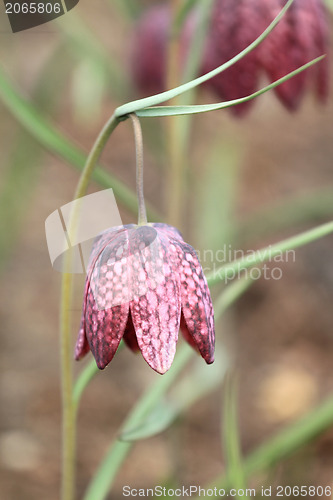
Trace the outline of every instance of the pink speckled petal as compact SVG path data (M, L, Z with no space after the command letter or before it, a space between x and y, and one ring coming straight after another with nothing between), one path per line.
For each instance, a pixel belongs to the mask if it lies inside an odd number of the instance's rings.
M129 311L128 288L128 279L126 269L128 253L128 235L129 229L123 228L118 231L104 232L95 245L92 255L86 283L84 311L84 328L89 345L99 368L103 369L112 359L117 349L124 332L127 323ZM80 344L82 335L80 330L77 348L77 357L81 354Z
M209 365L214 361L215 332L213 307L209 289L199 261L196 252L190 245L174 240L173 243L177 249L179 260L180 271L181 301L181 306L187 329L195 342L202 356Z
M98 368L103 369L110 363L116 351L123 336L128 319L129 309L129 304L127 303L112 307L111 309L100 310L97 306L94 295L89 287L87 298L86 311L86 335L92 352L95 358Z
M96 264L102 253L105 249L111 243L113 239L135 226L133 225L129 225L127 226L122 226L111 228L98 235L93 244L88 266L87 276L85 284L84 296L81 320L78 337L75 349L75 359L78 360L82 359L90 350L86 335L86 306L88 291L91 284L91 280L93 273L100 273L96 269ZM95 299L98 294L94 289Z
M131 267L130 271L135 288L139 288L136 281L145 280L149 290L143 295L136 295L130 304L130 309L139 347L145 360L156 372L163 374L170 368L175 354L180 321L180 298L178 277L174 276L173 269L170 263L170 243L160 230L152 245L145 246L142 256L142 264L140 269ZM137 231L136 238L143 241L147 238L150 228L146 226ZM157 272L160 266L162 272L158 273L158 280L151 279L151 275ZM130 242L130 248L137 249L137 241ZM153 273L150 267L153 262L154 266Z

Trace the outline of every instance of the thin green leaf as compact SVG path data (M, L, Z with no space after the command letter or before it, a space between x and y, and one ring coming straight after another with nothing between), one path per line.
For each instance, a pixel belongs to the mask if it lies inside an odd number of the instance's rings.
M254 282L255 281L248 277L243 277L228 285L225 289L220 295L214 302L214 308L215 316L218 317L222 316L227 309L234 303L235 303L238 298L243 295Z
M227 361L224 352L217 347L216 352L216 361L207 371L207 367L199 358L189 373L182 377L170 391L167 400L163 400L159 401L148 416L135 428L125 428L121 434L119 439L127 441L133 441L153 436L165 430L186 410L203 397L209 394L219 386L226 372L227 366Z
M75 146L44 117L35 108L32 104L22 97L10 82L0 68L0 96L4 104L20 123L44 148L70 163L80 171L84 168L86 157L82 150ZM106 188L112 188L118 200L133 213L137 214L137 201L135 193L133 192L114 176L105 172L101 167L97 167L93 174L93 179ZM147 209L150 219L157 220L162 219L157 212L148 206Z
M278 243L254 252L246 256L221 267L217 270L207 275L206 276L208 284L211 286L227 279L230 279L238 275L241 271L263 263L270 260L274 259L274 257L279 256L286 251L295 249L317 240L333 232L333 222L327 223L293 237L286 239Z
M82 396L84 391L89 384L99 371L98 367L97 367L95 359L91 359L86 365L79 375L75 383L73 390L73 403L76 411L77 410Z
M225 456L227 469L227 473L231 480L232 487L238 491L246 488L244 477L243 467L240 446L239 430L237 410L237 393L235 381L233 379L231 374L226 379L223 402L223 419L222 436L223 448Z
M167 429L174 421L179 414L179 410L168 401L162 400L152 410L150 414L137 426L125 430L120 434L119 439L122 441L136 441L151 437Z
M33 195L42 166L41 157L42 150L36 142L32 141L30 135L20 127L11 147L8 165L3 165L5 170L0 191L0 212L2 216L2 229L0 235L0 272L16 241L29 200ZM59 45L42 68L33 91L37 108L49 110L55 109L65 81L66 71L69 67L70 61L63 61L64 45ZM61 60L65 71L59 74L57 67ZM57 70L57 85L50 85L54 80Z
M77 378L73 390L73 402L76 410L78 408L80 401L85 389L99 371L98 367L97 367L95 359L91 359L86 365ZM117 352L118 354L122 350L124 346L124 342L122 340L119 346Z
M263 94L276 87L322 60L322 59L327 56L323 55L314 59L308 63L289 73L283 77L277 80L248 96L241 98L229 101L212 104L202 105L178 106L157 106L145 108L137 111L137 115L140 117L157 117L170 116L194 114L209 112L226 108L249 101Z
M297 450L311 442L333 426L333 398L330 397L314 410L298 420L294 422L253 451L243 462L243 469L245 478L249 479L256 473L269 470L283 460L294 454ZM232 478L228 474L218 477L205 488L216 488L228 490L232 487ZM199 500L200 497L194 497L194 500Z
M259 45L269 34L274 28L292 4L294 0L288 0L286 4L272 22L260 36L246 48L230 60L213 70L204 75L170 90L146 98L133 101L117 108L115 114L118 118L125 117L131 113L136 112L144 108L155 106L178 96L192 89L205 82L224 71L241 59Z

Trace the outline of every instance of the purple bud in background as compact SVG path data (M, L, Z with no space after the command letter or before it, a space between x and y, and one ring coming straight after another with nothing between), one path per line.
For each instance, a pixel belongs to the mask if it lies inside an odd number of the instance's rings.
M167 4L165 5L158 5L146 10L137 25L134 33L131 62L131 69L133 81L141 94L145 95L149 95L161 92L165 89L167 58L167 42L171 19L170 10Z
M328 52L329 42L328 14L322 0L295 0L276 27L258 47L230 68L207 82L205 86L213 92L220 101L237 99L253 93L258 89L261 76L265 75L271 83L315 58ZM216 0L213 7L211 23L208 31L200 73L204 74L231 59L256 39L269 25L285 4L285 0ZM134 39L132 70L133 79L140 92L146 95L160 92L165 90L167 56L167 44L171 23L171 16L167 3L147 10L139 21ZM314 84L317 97L323 102L328 97L329 83L329 60L325 59L274 89L281 102L289 110L297 109L311 80ZM184 25L180 40L180 61L185 63L192 37L195 33L196 21L196 12L192 10ZM240 116L246 113L255 102L251 101L229 108L233 114Z

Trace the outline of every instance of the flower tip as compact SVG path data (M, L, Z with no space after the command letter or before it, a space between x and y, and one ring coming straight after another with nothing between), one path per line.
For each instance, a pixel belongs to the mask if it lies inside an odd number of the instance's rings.
M109 363L109 361L101 360L96 359L96 364L99 370L104 370Z
M149 359L146 358L143 352L142 353L142 354L145 360L149 366L151 368L157 373L161 375L164 375L171 367L174 358L174 354L169 360L163 360L159 357L153 360Z

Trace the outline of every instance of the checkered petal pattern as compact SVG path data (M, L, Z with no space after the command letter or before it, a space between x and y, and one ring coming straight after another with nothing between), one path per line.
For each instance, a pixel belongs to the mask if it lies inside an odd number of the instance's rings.
M147 363L157 372L163 374L169 369L174 358L180 327L187 342L197 349L208 364L214 361L214 315L209 290L197 256L193 248L184 242L178 230L165 224L156 223L143 226L126 226L108 230L97 237L94 243L89 263L84 295L83 309L75 356L78 361L91 349L99 369L105 368L111 361L122 338L133 351L140 350Z

